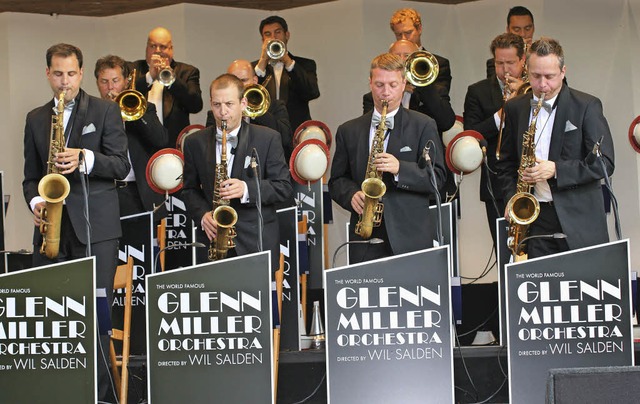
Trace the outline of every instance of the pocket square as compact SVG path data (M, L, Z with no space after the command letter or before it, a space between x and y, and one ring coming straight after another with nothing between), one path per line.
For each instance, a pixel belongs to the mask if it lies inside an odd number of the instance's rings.
M577 127L568 120L567 119L565 126L565 132L566 132L578 129L577 128Z
M83 127L82 131L82 135L83 135L97 131L93 123L91 123Z
M409 146L405 146L400 149L400 152L411 152L412 150Z
M246 156L245 159L244 166L245 170L247 168L249 168L251 161L251 156Z

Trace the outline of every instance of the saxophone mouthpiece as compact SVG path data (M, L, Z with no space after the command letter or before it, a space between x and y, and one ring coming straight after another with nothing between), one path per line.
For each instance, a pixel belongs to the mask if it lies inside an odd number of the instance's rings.
M221 130L226 130L227 128L227 121L225 120L221 120Z

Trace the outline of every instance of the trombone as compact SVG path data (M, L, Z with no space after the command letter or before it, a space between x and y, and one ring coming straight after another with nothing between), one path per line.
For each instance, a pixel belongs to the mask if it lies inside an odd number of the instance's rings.
M147 107L147 101L141 93L135 89L136 70L135 68L129 77L130 81L130 88L121 92L114 100L118 104L121 111L121 116L124 121L134 121L140 119L145 114Z
M435 56L427 51L419 50L409 55L405 62L405 76L408 82L414 86L419 87L427 86L433 83L436 79L439 73L439 65Z

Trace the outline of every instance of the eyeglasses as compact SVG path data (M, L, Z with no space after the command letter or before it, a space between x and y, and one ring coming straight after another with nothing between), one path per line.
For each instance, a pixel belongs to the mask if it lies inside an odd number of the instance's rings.
M147 44L148 48L149 48L153 50L158 50L162 52L172 48L172 45L167 45L159 44L149 43Z

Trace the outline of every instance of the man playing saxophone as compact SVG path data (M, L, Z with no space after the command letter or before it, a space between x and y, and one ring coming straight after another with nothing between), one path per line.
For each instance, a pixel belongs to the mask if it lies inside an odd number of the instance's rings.
M604 200L600 182L605 175L610 176L614 169L614 149L609 127L603 112L601 101L597 98L569 87L563 81L566 71L563 50L558 41L550 38L542 38L532 44L528 63L529 79L533 92L515 98L505 105L506 118L500 159L496 165L506 201L516 193L519 181L533 185L533 194L541 204L538 218L529 227L528 240L524 243L528 249L528 257L532 258L606 242L608 237ZM535 156L521 156L523 137L530 127L534 109L542 95L544 99L538 114L534 134ZM523 158L534 158L536 164L523 170L522 175L517 174ZM567 238L552 238L556 233L564 233ZM606 169L606 174L602 168L602 161Z
M263 250L271 250L273 272L278 268L279 252L279 233L275 205L291 197L292 187L279 133L266 127L246 123L242 118L242 112L248 102L243 96L244 86L241 80L230 74L223 74L214 80L210 86L211 106L215 121L215 125L190 135L186 140L183 148L185 158L183 195L190 217L201 226L197 233L197 241L209 244L218 235L218 224L212 214L214 199L218 197L229 202L229 206L237 212L235 247L227 252L227 257L242 255L259 251L259 229L262 228ZM218 184L215 177L216 167L221 163L222 145L222 121L226 121L226 154L228 178ZM206 249L196 249L198 263L208 261ZM261 200L261 215L255 203ZM217 186L219 196L214 196L214 190ZM253 161L257 162L257 167L253 168ZM263 227L259 226L262 215Z
M435 225L428 215L429 197L439 191L431 185L423 154L426 145L429 149L430 161L433 167L437 184L443 184L446 175L442 149L435 121L426 115L402 107L401 102L405 84L403 60L398 56L386 53L373 58L370 70L370 86L374 103L374 110L341 125L336 133L336 148L332 164L329 188L332 199L351 214L349 240L361 240L365 238L355 233L356 224L360 221L367 199L361 188L369 170L378 171L387 190L380 200L384 206L380 225L373 227L370 237L383 239L383 244L354 244L350 249L350 264L432 247L435 234ZM383 151L372 155L371 146L377 132L385 102L387 103L385 121L386 130L381 134Z
M60 247L56 258L49 258L39 253L42 238L38 226L34 233L33 265L38 266L85 257L89 243L96 262L96 287L106 289L108 299L112 301L113 279L117 263L118 239L121 235L117 194L114 181L125 177L130 168L127 156L127 140L117 104L91 96L80 89L83 73L83 57L80 49L70 44L57 44L48 49L46 55L47 66L46 75L54 95L52 100L27 114L24 138L24 170L23 191L25 199L33 213L35 225L39 226L42 220L42 209L45 204L38 191L38 184L47 171L48 152L51 141L51 127L54 108L58 106L60 93L64 93L62 118L58 115L56 120L62 120L64 128L64 150L52 156L59 173L69 179L70 191L65 201L60 222L49 226L60 226ZM103 360L98 360L98 396L101 401L111 402L108 371ZM86 174L88 193L86 203L83 195L82 178ZM108 336L102 340L102 346L108 354ZM88 222L84 209L88 208Z

